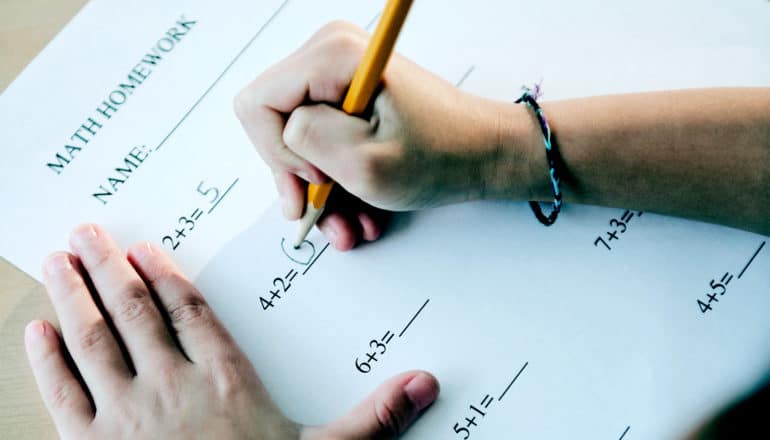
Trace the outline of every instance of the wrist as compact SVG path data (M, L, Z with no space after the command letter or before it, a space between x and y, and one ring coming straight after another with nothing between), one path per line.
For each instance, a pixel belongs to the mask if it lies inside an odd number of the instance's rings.
M535 188L540 180L536 174L544 168L542 137L535 118L531 111L523 105L503 102L490 102L494 125L492 132L494 136L494 154L484 173L483 182L483 199L534 200L540 191Z

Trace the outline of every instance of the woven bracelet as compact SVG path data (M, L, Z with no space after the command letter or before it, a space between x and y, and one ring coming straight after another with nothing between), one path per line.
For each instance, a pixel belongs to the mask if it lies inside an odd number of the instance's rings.
M529 107L533 109L540 126L543 136L547 161L549 169L549 175L553 192L553 199L551 212L546 217L540 205L537 201L530 201L529 204L536 217L543 225L548 226L552 225L555 221L561 209L562 203L562 195L560 189L560 173L557 165L558 151L545 115L536 100L541 94L540 85L536 84L533 89L523 88L524 92L519 99L514 102L519 103L524 103Z

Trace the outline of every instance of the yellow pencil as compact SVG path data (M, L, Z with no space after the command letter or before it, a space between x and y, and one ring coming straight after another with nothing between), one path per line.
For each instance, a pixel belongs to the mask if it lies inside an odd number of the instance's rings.
M388 0L375 31L370 41L362 59L354 75L342 106L343 111L352 115L360 114L365 110L373 94L381 79L382 74L392 52L399 33L412 3L412 0ZM330 182L318 185L310 183L308 187L306 211L300 221L300 227L294 246L298 248L322 213L334 182Z

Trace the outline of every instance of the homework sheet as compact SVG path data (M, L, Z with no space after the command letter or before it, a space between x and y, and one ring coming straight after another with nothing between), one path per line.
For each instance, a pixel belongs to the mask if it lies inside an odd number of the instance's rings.
M442 398L408 434L407 438L677 438L756 383L770 368L770 324L762 314L770 305L770 260L764 236L631 210L568 206L555 228L542 228L521 203L476 203L398 217L393 229L379 242L341 256L314 233L299 252L283 249L282 238L295 232L276 215L271 175L251 146L231 110L232 97L258 73L285 56L331 19L345 19L371 28L384 2L343 0L122 2L93 0L0 97L0 134L5 155L0 165L1 194L5 203L0 244L1 255L39 279L39 261L52 250L65 247L68 231L83 220L103 223L123 246L147 238L165 247L196 282L252 360L281 409L300 422L321 423L341 414L388 376L413 367L433 371L442 383ZM760 2L633 1L622 4L593 0L578 3L417 1L396 49L467 91L502 100L515 100L522 85L543 79L546 99L686 87L770 85L770 5Z
M770 370L770 324L767 319L770 264L762 237L708 225L672 220L637 211L568 206L564 220L550 228L534 227L528 205L488 202L454 206L399 217L382 241L347 253L335 252L317 230L297 252L291 247L296 225L286 224L276 206L212 259L196 280L213 307L229 320L229 327L259 371L271 394L293 419L322 424L345 412L383 381L400 372L416 368L432 371L442 383L441 398L405 438L436 439L680 438L704 418L757 383ZM592 245L598 230L604 236L609 222L618 223L621 239L610 242L611 250ZM714 252L715 242L703 238L720 236L719 258L697 258ZM698 300L712 308L702 313Z

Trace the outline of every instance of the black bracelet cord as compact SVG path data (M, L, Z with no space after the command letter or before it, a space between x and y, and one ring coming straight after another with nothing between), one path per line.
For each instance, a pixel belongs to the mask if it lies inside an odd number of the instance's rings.
M540 126L543 135L547 161L549 169L549 175L553 192L553 199L551 212L546 216L543 211L539 202L535 201L529 201L530 206L537 219L545 226L550 226L555 222L561 209L562 203L562 196L560 188L560 173L558 167L558 151L545 115L536 100L540 93L540 85L535 85L534 91L528 88L524 88L524 92L519 99L514 102L519 103L524 103L529 107L533 109Z

